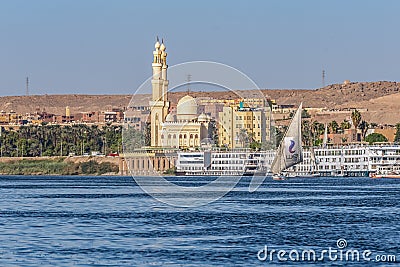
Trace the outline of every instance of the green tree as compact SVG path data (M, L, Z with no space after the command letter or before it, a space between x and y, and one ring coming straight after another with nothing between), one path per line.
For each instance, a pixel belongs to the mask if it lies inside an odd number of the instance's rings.
M65 156L70 153L74 153L78 155L82 153L89 153L93 151L104 151L108 152L113 151L120 151L122 142L121 126L107 125L101 128L96 126L78 125L67 126L63 127L59 125L50 125L45 124L41 125L22 126L18 129L3 130L0 137L1 156L27 156L31 157L42 156Z
M396 126L396 132L394 140L394 142L399 143L400 141L400 123L397 123Z
M351 125L349 121L345 119L344 119L342 123L341 121L340 128L343 130L350 129L351 127Z
M317 146L321 144L322 143L322 139L320 138L324 133L325 128L324 124L317 121L314 121L311 126L312 140L313 145Z
M123 143L124 145L124 151L132 152L136 149L140 149L141 147L145 146L145 137L144 133L133 128L128 125L127 126L123 131L123 133L122 137L124 141Z
M274 138L272 139L276 141L275 143L275 147L278 147L282 140L285 132L286 132L287 128L287 126L283 126L280 128L274 126L273 128L272 126L273 136Z
M334 120L331 122L330 122L328 126L331 131L329 132L336 134L339 128L339 127L338 123Z
M362 119L362 116L360 112L356 109L352 112L351 117L352 121L355 128L356 129L357 129Z
M149 123L147 122L145 126L144 132L145 140L145 146L151 146L151 123Z
M367 122L363 120L362 120L360 124L359 125L360 130L361 128L362 135L362 139L365 139L367 131L368 131L369 127L369 126L368 122Z
M312 126L311 126L309 121L303 120L302 123L302 138L304 145L308 146L312 145L313 141Z
M262 144L260 142L254 141L250 143L250 148L253 150L260 150L262 146Z
M373 133L366 136L365 141L369 143L370 144L372 144L378 142L387 142L388 140L385 136L379 133Z
M304 118L310 118L311 116L306 109L303 109L302 112L301 117Z
M239 134L238 132L237 138L240 143L242 148L246 147L250 140L249 136L246 129L242 128L241 130L240 128Z

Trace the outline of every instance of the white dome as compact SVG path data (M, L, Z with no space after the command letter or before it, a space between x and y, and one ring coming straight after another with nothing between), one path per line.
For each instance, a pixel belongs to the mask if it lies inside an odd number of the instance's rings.
M160 48L160 44L158 40L157 41L155 44L155 48L157 49Z
M163 42L160 47L161 52L162 51L165 51L166 48Z
M197 113L198 105L196 101L192 96L186 95L180 99L177 105L177 114L178 120L182 121L183 120L191 120L196 118L197 117Z

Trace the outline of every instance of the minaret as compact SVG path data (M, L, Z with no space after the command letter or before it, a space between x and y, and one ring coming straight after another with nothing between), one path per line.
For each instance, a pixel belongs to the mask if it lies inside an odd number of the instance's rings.
M167 93L168 89L167 70L168 66L166 62L167 53L165 52L166 48L163 41L160 45L158 37L155 45L155 49L153 52L153 58L152 69L153 73L152 78L152 101L150 101L151 115L151 147L157 147L161 146L161 123L165 122L165 119L168 113L169 104L168 99Z

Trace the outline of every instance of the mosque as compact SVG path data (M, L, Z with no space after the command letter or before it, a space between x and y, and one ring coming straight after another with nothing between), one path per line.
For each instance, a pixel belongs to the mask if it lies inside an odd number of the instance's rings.
M170 112L170 103L168 100L168 86L169 82L167 78L167 72L168 66L166 61L167 55L164 41L160 43L157 37L153 53L152 74L152 100L149 102L151 114L151 147L176 148L184 149L198 147L201 145L203 140L207 140L211 137L212 129L212 125L210 117L203 113L198 116L198 104L195 98L189 95L182 97L177 103L176 113Z

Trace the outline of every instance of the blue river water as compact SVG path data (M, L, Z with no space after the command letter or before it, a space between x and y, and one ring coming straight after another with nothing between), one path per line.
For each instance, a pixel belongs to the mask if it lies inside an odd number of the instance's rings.
M362 266L394 266L400 264L400 179L338 178L312 178L281 181L266 180L256 192L250 193L248 189L250 178L242 178L233 190L218 200L207 205L193 208L176 208L163 203L144 193L131 177L27 176L0 176L0 266L289 266L301 265L322 266L343 266L351 264ZM213 177L169 177L169 181L195 187L211 181ZM355 256L346 258L345 254L349 249L359 251L360 259ZM329 256L321 252L328 249L336 250ZM316 259L307 257L311 250L316 252ZM274 250L286 251L280 259Z

